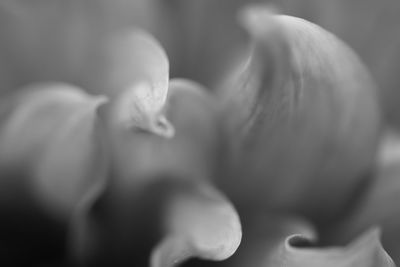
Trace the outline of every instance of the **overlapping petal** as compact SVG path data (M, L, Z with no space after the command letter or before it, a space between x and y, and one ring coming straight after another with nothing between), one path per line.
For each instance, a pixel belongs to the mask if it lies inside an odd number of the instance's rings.
M103 43L108 41L110 35L123 30L139 27L154 33L167 44L166 40L172 38L168 31L158 27L159 23L156 18L160 19L165 27L171 29L168 25L168 21L157 1L140 1L119 0L111 2L104 0L98 0L36 1L32 3L25 1L4 0L0 4L0 29L1 33L0 60L0 82L1 92L14 90L33 82L54 81L61 81L78 85L88 91L98 93L99 89L95 88L98 72L94 77L89 75L95 68Z
M257 6L245 11L243 16L244 24L251 37L253 46L249 56L237 69L225 86L222 94L225 99L223 106L223 120L233 148L233 172L222 176L221 187L227 190L232 198L253 207L257 207L300 211L312 216L327 220L341 212L363 180L363 174L371 168L377 146L380 124L380 112L377 101L375 86L367 71L353 51L334 36L316 25L294 17L273 15L265 8Z
M66 238L65 233L68 221L78 203L96 180L105 178L107 161L104 152L103 137L99 128L97 117L97 108L107 100L103 97L92 97L79 89L65 84L43 84L29 87L2 100L2 118L0 132L0 169L2 176L0 180L1 188L0 206L2 239L7 241L7 249L26 252L27 258L17 258L17 260L32 264L31 260L40 260L41 254L52 254L60 256ZM53 251L52 246L56 248L61 251ZM57 245L52 244L56 239Z

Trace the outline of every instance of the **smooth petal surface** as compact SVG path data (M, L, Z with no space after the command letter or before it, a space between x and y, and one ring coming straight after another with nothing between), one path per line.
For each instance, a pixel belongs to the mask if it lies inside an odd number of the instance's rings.
M328 220L342 212L355 193L355 189L363 182L362 175L369 170L375 154L380 127L380 117L374 84L367 71L354 53L346 45L331 34L311 23L298 18L288 16L272 15L270 11L262 6L254 6L244 10L241 19L251 38L253 46L249 56L236 70L221 93L224 99L223 108L223 121L233 149L232 173L221 177L221 187L227 190L229 196L244 205L261 208L283 209L305 213L319 220Z
M101 134L98 127L97 108L105 101L105 97L92 97L75 87L64 84L40 84L26 88L1 100L0 155L0 168L2 175L0 182L0 234L6 246L8 256L0 259L1 264L7 265L12 264L33 264L44 263L53 259L60 260L64 255L67 224L77 204L97 178L105 174L105 160Z
M102 113L108 122L108 128L110 132L110 141L116 170L130 183L141 183L140 179L155 176L160 173L176 175L182 175L208 177L213 177L220 151L220 134L217 115L216 101L204 88L195 83L189 81L176 79L170 81L168 98L165 108L161 111L171 123L175 130L174 136L167 138L154 133L124 127L113 119L117 115L114 111L119 109L118 102L110 102L110 105L105 106Z
M237 252L231 258L219 265L234 267L238 266L259 267L281 266L290 267L318 267L322 266L349 267L365 267L369 266L394 267L394 263L381 246L379 239L379 230L375 229L370 230L348 244L342 247L318 247L316 234L311 226L301 220L295 218L278 216L271 215L258 218L252 222L244 222L244 237L241 245Z
M400 264L400 237L399 233L400 227L400 211L397 205L399 200L400 186L400 138L398 133L394 131L389 131L383 139L381 145L377 163L377 169L374 174L369 185L368 189L355 207L350 215L338 226L336 230L331 231L331 239L342 243L353 237L372 225L380 225L382 229L382 241L385 248L397 264Z
M172 195L164 211L165 236L153 251L151 259L151 267L168 267L176 266L180 263L192 257L210 260L223 260L231 256L236 250L240 243L241 237L241 225L237 213L231 205L219 192L208 186L199 185L195 190L187 189L183 192Z

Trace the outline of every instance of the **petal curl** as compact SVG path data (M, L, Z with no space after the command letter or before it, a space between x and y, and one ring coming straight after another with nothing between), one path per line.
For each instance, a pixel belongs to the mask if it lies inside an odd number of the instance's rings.
M20 187L28 187L29 194L34 194L39 201L55 213L69 214L79 196L80 187L89 182L91 174L97 165L103 166L100 136L98 132L97 111L98 107L107 101L105 97L91 97L79 89L72 86L61 84L45 84L29 87L5 100L5 105L10 109L5 108L6 115L1 127L0 143L1 149L0 155L1 165L7 172L7 168L26 168L30 177Z
M353 51L333 35L314 24L298 18L273 14L263 6L254 6L243 10L242 19L245 28L249 33L252 44L249 55L231 76L221 93L224 100L223 109L223 122L232 147L232 173L221 176L221 187L226 189L231 198L246 205L262 208L283 209L304 213L316 219L329 220L341 213L351 199L355 189L363 182L363 174L369 170L375 154L380 130L380 113L374 84L368 72Z
M379 225L382 229L382 241L385 248L397 264L400 264L400 237L399 233L400 227L400 212L396 204L399 200L400 184L400 136L398 132L392 130L387 132L381 143L380 152L377 159L377 166L367 190L352 211L336 229L331 234L329 239L342 243L353 237L366 229L372 225Z
M263 217L259 217L253 222L243 222L244 232L244 237L241 245L236 253L229 259L218 265L234 267L238 266L261 267L277 266L298 267L314 266L361 267L370 267L377 266L394 267L395 265L391 259L382 247L379 240L379 229L372 229L366 232L359 237L343 247L318 247L317 240L317 236L313 228L307 223L301 220L291 217L280 216L276 217L271 214Z

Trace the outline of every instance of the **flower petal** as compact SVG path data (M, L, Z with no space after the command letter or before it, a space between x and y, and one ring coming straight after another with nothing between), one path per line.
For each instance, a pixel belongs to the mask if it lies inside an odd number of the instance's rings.
M100 177L105 175L106 169L101 133L98 128L97 113L97 108L105 101L105 97L91 97L78 88L64 84L37 84L3 99L1 105L0 152L0 168L2 175L0 182L0 215L1 219L0 228L2 237L11 253L22 250L25 257L16 260L22 263L33 264L37 261L50 260L54 257L63 257L68 220L80 199L84 196L96 179L94 175ZM43 259L44 255L50 259Z
M398 133L389 131L382 142L378 159L377 168L365 193L354 208L352 212L331 234L330 239L340 243L344 242L363 231L372 225L380 225L382 229L382 241L385 248L393 258L397 264L400 264L400 234L399 236L400 213L396 204L399 200L400 184L400 137Z
M110 133L111 152L115 162L117 172L131 182L136 183L136 177L156 176L160 173L207 177L212 177L218 161L220 137L217 114L216 101L204 88L193 82L179 79L175 79L170 81L170 91L166 105L161 114L170 120L175 130L174 137L168 138L134 129L128 129L114 120L115 108L119 108L117 103L111 101L109 105L105 105L102 113L108 123L108 129Z
M183 223L187 228L177 240L194 243L194 249L189 256L207 256L209 251L216 258L227 257L234 245L226 248L225 252L212 252L213 248L203 244L207 239L198 238L197 231L191 232L189 228L202 226L192 222L181 222L189 206L203 212L206 219L217 213L214 209L214 205L207 206L209 197L199 189L198 184L208 183L214 177L219 148L219 135L216 102L203 88L192 82L181 80L171 80L170 85L170 94L163 114L172 122L176 130L174 137L168 138L150 132L127 128L113 120L115 111L113 107L116 103L111 101L100 113L106 122L109 139L109 150L112 159L110 177L105 190L97 200L89 207L75 226L78 230L73 231L79 235L71 242L80 248L75 257L80 261L95 265L101 262L124 265L131 264L147 264L153 246L165 235L167 240L173 235L173 240L176 240L174 229L176 223ZM154 264L170 260L164 256L165 249L172 249L174 253L180 253L180 246L170 245L171 241L165 241L154 257ZM186 199L188 206L182 210L175 201L175 197ZM215 231L223 229L220 223L222 219L215 222ZM220 239L224 246L229 246L230 239ZM233 212L231 205L222 204L229 212ZM217 208L221 202L214 200ZM173 254L180 260L185 260L178 255ZM169 214L168 208L172 210L175 214ZM227 230L236 235L239 235L232 230ZM163 231L164 223L167 230Z
M248 59L238 66L221 94L224 99L223 110L223 121L233 150L232 173L221 176L221 187L226 189L231 198L251 207L281 209L303 212L317 220L321 219L328 220L342 212L363 180L362 174L368 171L375 155L380 126L380 116L374 84L367 71L353 52L346 45L331 34L311 23L298 18L273 14L267 9L257 5L244 10L242 20L251 38L253 46Z
M382 247L379 241L379 230L375 229L369 231L347 245L342 247L318 247L316 244L316 235L313 229L306 223L294 218L273 217L273 214L271 219L270 215L248 225L244 224L244 237L241 245L236 254L226 261L223 265L232 267L239 266L259 267L266 266L285 266L290 267L321 266L350 267L384 266L391 267L395 266L393 262Z
M151 267L165 267L174 266L190 258L195 257L210 260L222 260L231 256L236 250L239 245L241 238L241 225L237 213L227 200L219 193L208 186L200 186L193 191L189 190L173 195L166 206L164 222L165 224L165 236L153 251L151 259Z
M94 66L94 76L97 77L98 89L111 97L114 104L110 106L113 109L114 121L128 128L135 127L161 135L172 136L174 131L172 126L161 113L166 101L168 89L169 73L169 65L167 56L159 43L150 35L144 32L136 30L117 33L109 41L104 44L104 48L97 57L100 59Z
M347 42L350 46L356 50L369 68L370 69L380 88L379 93L383 103L382 107L386 115L390 122L398 126L400 121L398 104L400 81L398 74L398 70L400 66L400 57L398 52L400 48L400 37L397 31L400 20L398 15L400 11L400 3L395 0L384 0L379 2L372 0L357 0L353 1L329 0L289 0L282 4L284 10L289 13L309 20L331 31Z

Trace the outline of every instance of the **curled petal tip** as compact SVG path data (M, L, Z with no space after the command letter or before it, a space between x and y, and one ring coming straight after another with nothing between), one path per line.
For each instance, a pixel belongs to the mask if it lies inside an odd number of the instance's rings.
M239 245L241 240L241 225L237 213L229 203L217 192L212 189L206 188L202 188L195 192L187 192L175 196L169 204L165 214L166 231L166 235L159 245L154 249L151 258L151 267L173 266L186 260L193 257L210 260L222 260L228 258L235 252Z
M125 31L115 35L113 39L108 45L106 49L106 53L108 60L106 64L107 68L104 80L106 93L112 96L112 119L124 126L129 127L136 127L142 130L148 131L161 136L169 138L174 135L174 130L171 124L161 114L164 108L168 92L169 70L169 65L167 56L159 43L150 35L144 32L136 30Z

